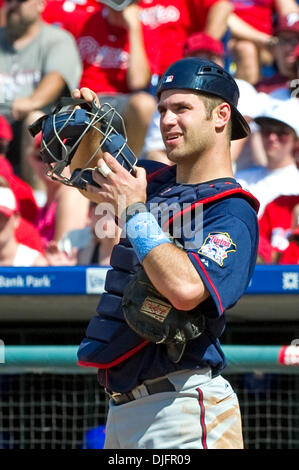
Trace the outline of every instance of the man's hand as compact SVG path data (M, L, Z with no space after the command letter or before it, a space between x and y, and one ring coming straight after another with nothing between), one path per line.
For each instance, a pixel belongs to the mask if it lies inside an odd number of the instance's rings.
M88 103L92 104L93 101L95 101L99 107L100 105L100 103L96 93L90 89L86 87L82 87L81 89L77 89L73 90L72 94L73 98L81 98L85 99Z
M105 151L102 158L98 160L97 167L93 172L93 180L102 187L99 189L92 185L88 185L87 191L93 194L93 201L100 203L102 202L107 203L113 207L114 213L117 217L120 217L123 211L131 204L135 202L146 202L146 191L147 183L145 170L142 168L136 167L134 176L127 171L112 155ZM111 171L108 171L107 176L103 176L99 170L103 165L107 165Z
M45 249L45 255L48 262L49 266L75 266L77 263L77 259L78 249L74 247L70 256L65 252L59 250L57 241L51 240L47 245Z
M25 119L35 108L34 104L31 98L25 98L21 97L15 99L12 105L11 111L13 118L17 121Z

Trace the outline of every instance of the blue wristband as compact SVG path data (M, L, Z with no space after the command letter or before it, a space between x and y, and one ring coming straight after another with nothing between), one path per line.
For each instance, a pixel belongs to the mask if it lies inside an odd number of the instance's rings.
M129 219L125 226L127 236L140 262L142 262L145 256L154 248L159 245L166 243L171 243L171 241L163 231L159 225L154 215L149 212L140 212Z

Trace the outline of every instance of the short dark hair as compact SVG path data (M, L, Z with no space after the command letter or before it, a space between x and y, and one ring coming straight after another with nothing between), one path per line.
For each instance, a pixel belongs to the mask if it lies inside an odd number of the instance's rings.
M212 113L215 108L220 105L220 104L226 102L220 97L219 97L204 93L200 92L202 93L198 93L200 97L201 97L205 107L207 120L208 119L209 121L212 117ZM229 139L231 139L232 129L232 121L231 118L228 124L227 129Z

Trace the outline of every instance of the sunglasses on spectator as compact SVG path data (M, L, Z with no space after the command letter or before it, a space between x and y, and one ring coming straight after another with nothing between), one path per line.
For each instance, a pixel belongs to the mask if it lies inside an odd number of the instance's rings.
M28 1L29 0L5 0L5 3L13 3L11 2L24 3Z
M262 135L267 136L271 135L273 133L280 137L288 136L289 135L294 134L294 132L292 129L284 127L276 126L269 126L263 125L260 130L262 134Z
M278 44L283 46L288 45L294 47L299 43L299 41L298 37L294 37L296 36L292 37L279 37L278 40Z

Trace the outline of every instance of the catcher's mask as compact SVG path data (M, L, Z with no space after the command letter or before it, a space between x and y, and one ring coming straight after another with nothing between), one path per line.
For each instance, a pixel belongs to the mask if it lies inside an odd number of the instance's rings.
M127 139L123 119L116 110L106 103L99 107L95 102L89 104L84 99L62 98L51 114L43 116L29 126L29 131L34 138L41 131L41 156L43 161L48 164L47 176L66 185L75 187L81 190L86 189L87 184L96 184L92 178L92 171L103 152L110 152L129 172L133 172L137 159L126 143ZM123 132L121 135L114 127L113 123L116 117L120 121ZM69 165L70 175L62 174Z

